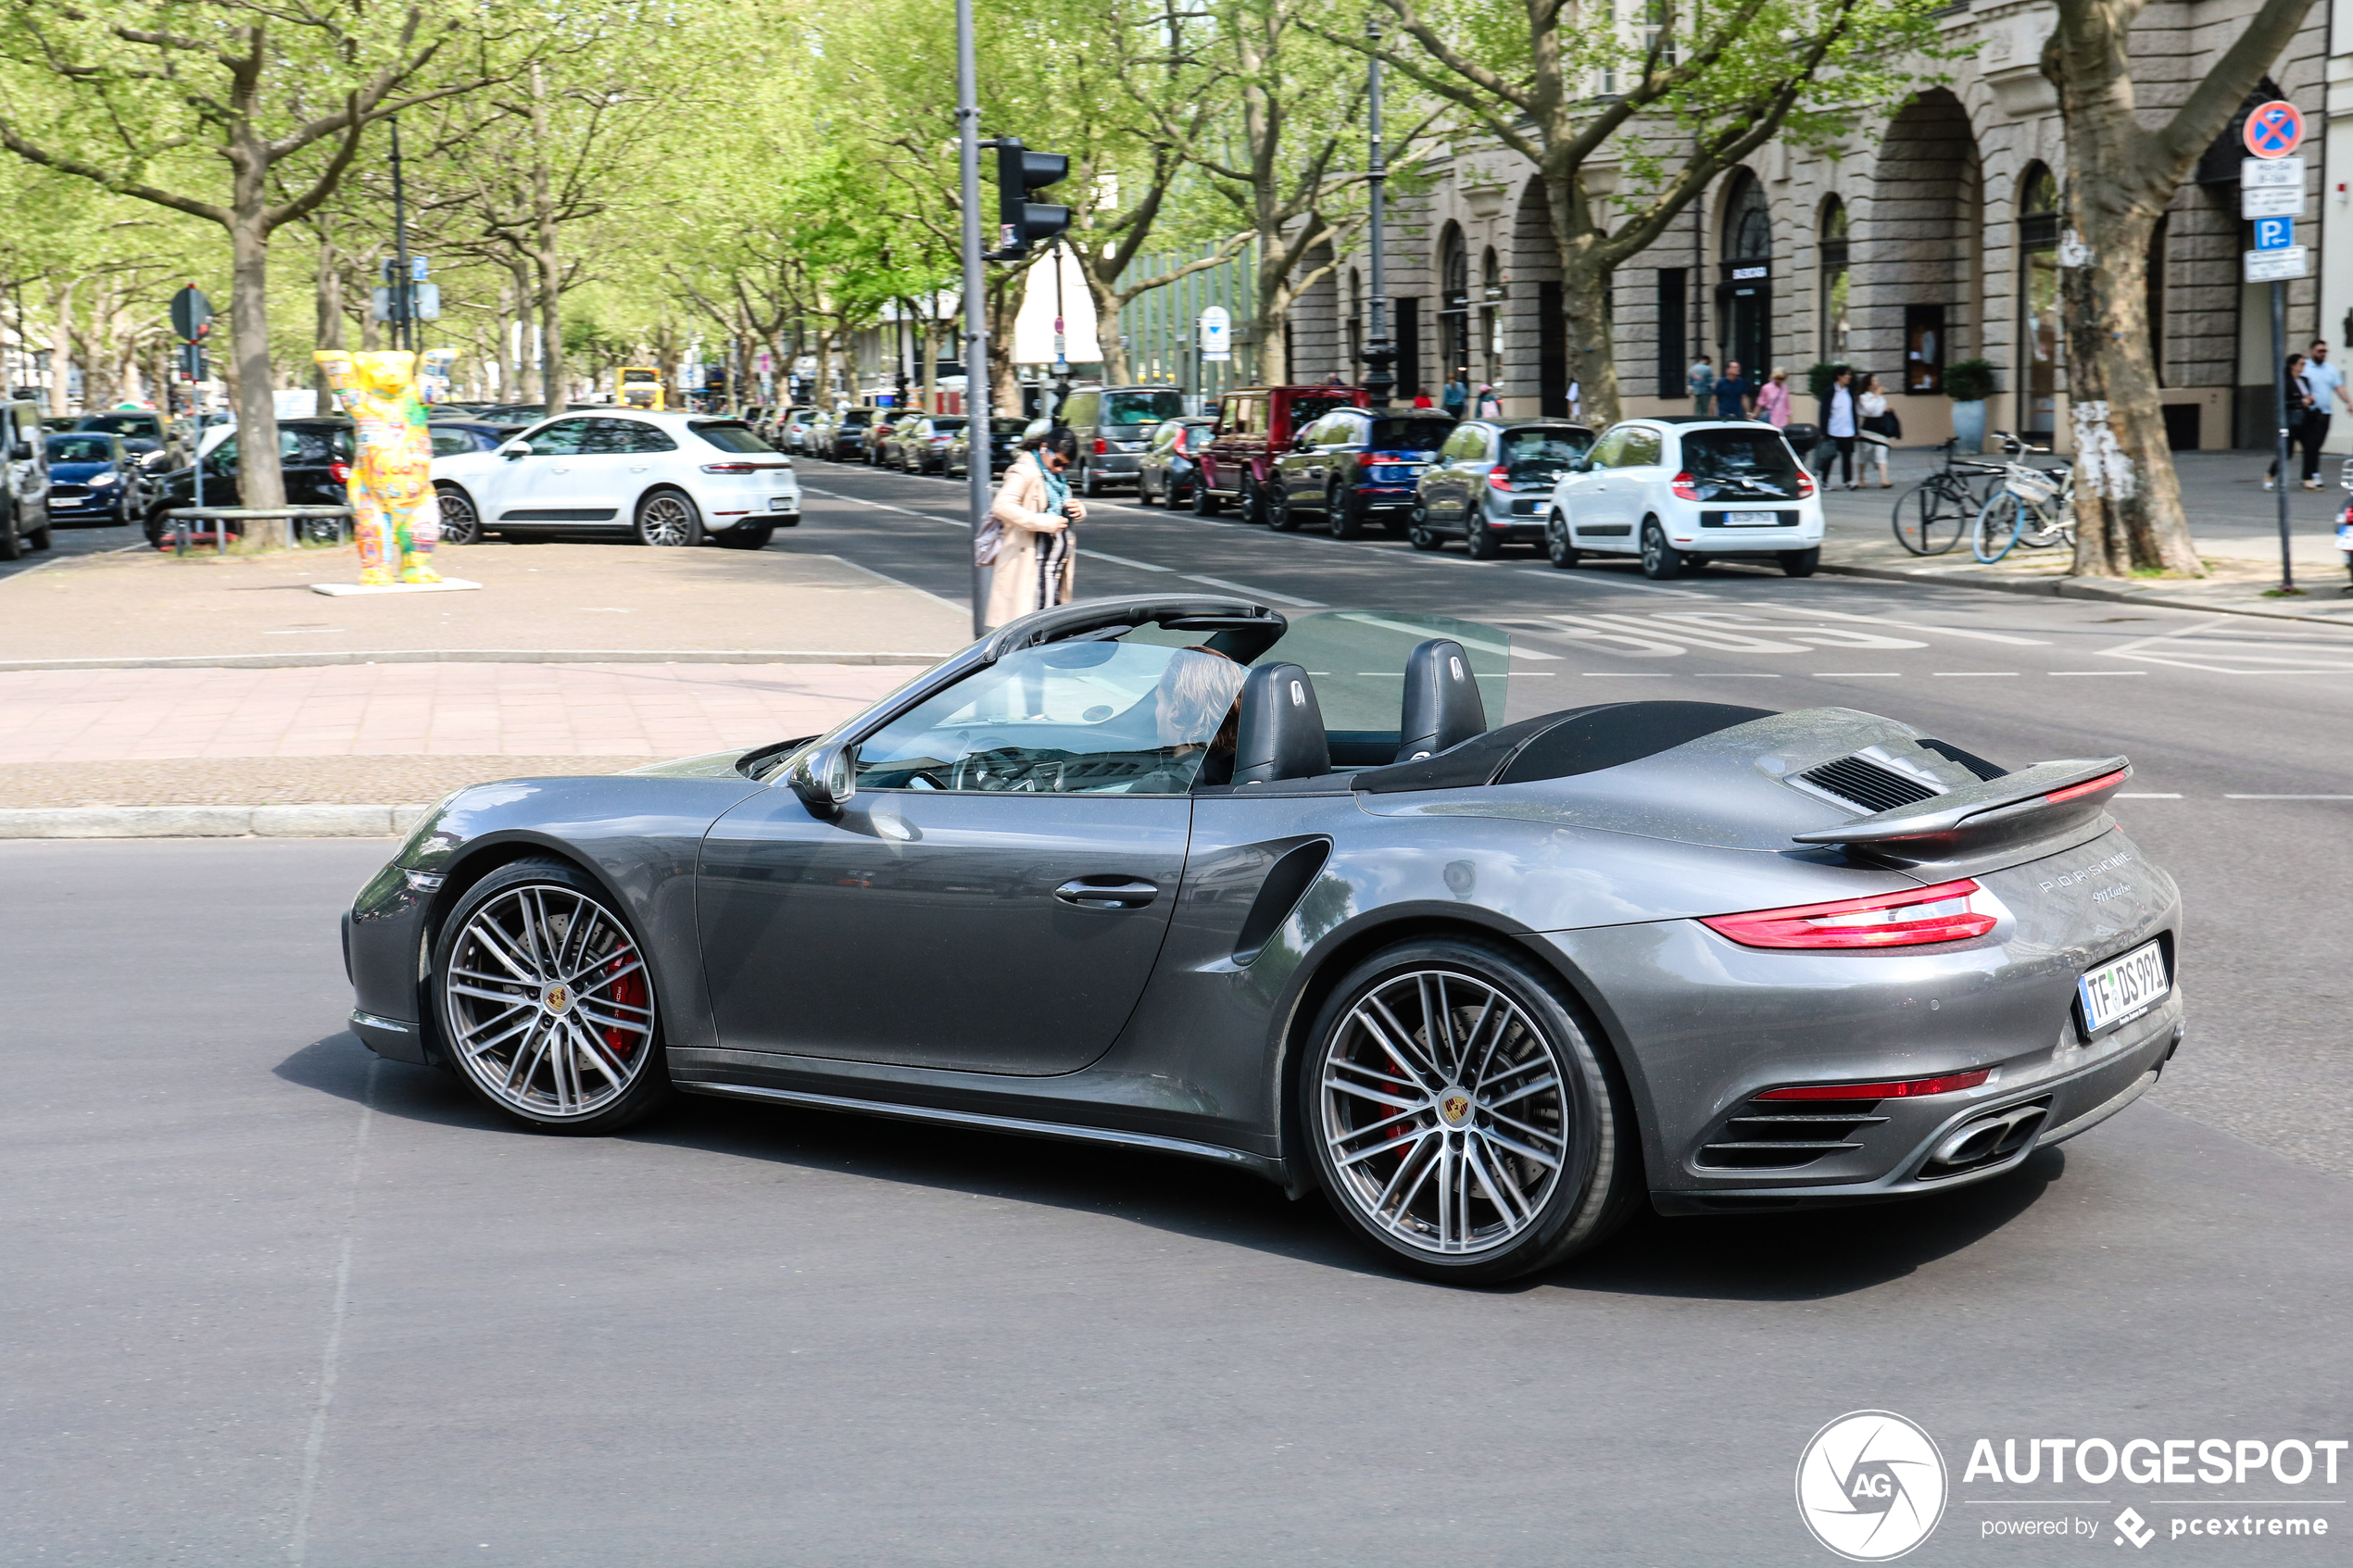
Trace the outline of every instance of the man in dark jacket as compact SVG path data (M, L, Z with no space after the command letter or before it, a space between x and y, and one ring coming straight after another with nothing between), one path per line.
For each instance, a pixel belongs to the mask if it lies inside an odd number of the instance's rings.
M1720 420L1734 420L1748 418L1752 390L1743 374L1741 363L1737 361L1728 361L1724 376L1714 384L1715 417Z

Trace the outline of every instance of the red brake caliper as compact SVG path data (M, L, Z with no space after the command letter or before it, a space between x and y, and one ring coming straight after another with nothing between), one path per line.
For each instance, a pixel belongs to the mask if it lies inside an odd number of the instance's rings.
M643 1010L647 1008L649 993L641 969L612 982L607 988L606 994L611 1001L632 1010ZM626 1060L635 1049L637 1037L616 1026L607 1026L602 1032L605 1042L618 1060ZM610 973L628 966L635 957L625 952L606 966L605 972Z

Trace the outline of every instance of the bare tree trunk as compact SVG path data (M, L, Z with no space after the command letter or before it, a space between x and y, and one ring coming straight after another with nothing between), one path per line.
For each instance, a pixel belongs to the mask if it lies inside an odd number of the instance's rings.
M231 332L237 374L238 444L241 505L246 508L277 508L285 505L273 395L267 303L268 236L261 224L263 188L258 173L249 177L240 169L236 178L238 198L230 229L233 263ZM283 520L249 522L238 546L243 552L255 553L282 546L286 533Z
M56 290L52 310L52 335L50 411L53 416L64 416L69 413L69 381L74 358L72 342L72 297L78 280L69 279Z
M1621 419L1621 394L1617 379L1612 332L1605 314L1613 265L1601 250L1580 177L1573 174L1545 181L1552 229L1561 269L1567 383L1579 386L1583 408L1598 429Z
M552 144L544 70L535 63L530 70L530 83L535 154L532 179L535 242L533 261L537 273L539 315L542 328L541 371L547 415L563 413L567 394L560 320L561 270L551 171L544 149Z
M316 311L317 346L321 350L341 350L344 346L344 317L342 278L330 227L321 218L316 277ZM323 417L337 411L333 395L323 370L314 369L316 395L315 412Z

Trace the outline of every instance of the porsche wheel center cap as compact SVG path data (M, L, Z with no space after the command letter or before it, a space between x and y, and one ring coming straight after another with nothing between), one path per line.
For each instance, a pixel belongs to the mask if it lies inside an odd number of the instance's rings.
M560 1015L568 1010L573 998L566 985L559 984L548 986L543 996L543 1005L547 1011L554 1015Z
M1459 1087L1450 1087L1441 1092L1438 1098L1438 1109L1444 1124L1451 1129L1458 1129L1468 1123L1472 1115L1473 1102L1467 1091Z

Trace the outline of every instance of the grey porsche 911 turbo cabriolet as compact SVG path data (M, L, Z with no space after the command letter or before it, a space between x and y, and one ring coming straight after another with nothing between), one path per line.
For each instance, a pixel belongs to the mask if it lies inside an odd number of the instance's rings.
M826 734L610 776L532 778L460 789L437 806L344 918L357 1035L384 1057L447 1067L497 1110L544 1132L610 1133L682 1091L1136 1147L1221 1162L1327 1198L1347 1224L1404 1269L1464 1284L1507 1279L1592 1247L1642 1201L1676 1215L1927 1195L1995 1175L2120 1110L2152 1085L2182 1038L2179 895L2106 813L2131 768L2121 757L2003 767L1899 721L1838 707L1783 712L1704 702L1625 701L1545 711L1505 629L1403 611L1280 612L1243 598L1206 595L1087 601L1008 623Z

